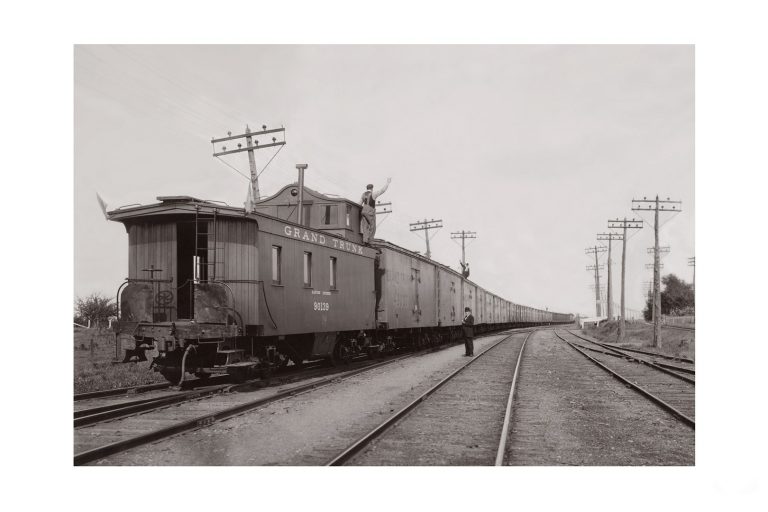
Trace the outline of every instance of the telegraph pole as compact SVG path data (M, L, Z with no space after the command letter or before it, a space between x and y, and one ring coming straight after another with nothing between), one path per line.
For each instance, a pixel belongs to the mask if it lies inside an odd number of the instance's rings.
M245 139L245 148L241 142L237 142L237 149L233 149L227 150L226 146L221 146L221 151L217 153L214 148L213 156L216 157L247 151L250 169L251 191L254 200L259 200L260 196L254 150L281 146L285 145L284 135L285 129L281 127L276 129L267 129L266 125L262 125L262 130L257 132L252 132L247 124L244 134L233 135L229 131L227 137L217 138L212 138L211 142L214 147L217 143L240 139ZM283 140L279 142L275 136L271 137L272 143L262 144L260 145L258 140L253 139L254 136L282 133Z
M694 267L693 268L693 291L695 296L695 257L691 257L689 258L688 259L688 266Z
M600 287L599 276L599 272L598 253L605 252L607 249L601 246L596 246L585 249L585 255L594 254L595 258L595 265L587 268L588 271L591 267L595 272L596 301L596 316L598 317L602 316L601 313Z
M585 267L587 271L594 271L596 284L591 285L590 288L595 290L596 298L595 296L596 312L596 316L599 317L601 316L601 306L600 289L597 285L599 282L599 271L603 266L590 265Z
M465 239L475 239L477 236L476 232L461 230L463 231L457 232L451 232L451 239L461 239L462 256L461 259L462 265L465 266L466 265L465 252Z
M608 240L608 249L607 274L607 314L608 320L613 320L613 307L612 300L613 302L612 289L612 240L623 240L623 235L616 233L597 233L597 241Z
M660 268L659 231L659 211L667 211L676 213L681 211L681 201L672 201L668 198L665 200L660 200L657 194L655 199L649 200L644 197L642 200L632 200L633 206L632 211L654 211L654 300L653 298L654 324L653 347L658 347L661 342L661 319Z
M634 219L629 220L624 217L623 220L618 219L612 220L608 219L608 228L611 229L623 228L622 239L622 258L621 287L620 316L618 334L618 342L623 342L625 338L625 332L626 328L625 321L625 288L626 258L627 229L642 229L642 220Z
M443 227L441 219L437 220L433 219L429 221L425 219L424 221L414 222L416 223L410 223L410 231L414 232L417 231L425 231L426 249L426 257L431 260L431 254L429 241L430 241L429 229L438 229Z
M606 307L604 306L605 302L605 292L606 288L602 285L599 290L600 295L599 296L602 309L602 313L606 311ZM595 290L596 288L594 284L590 285L590 290Z

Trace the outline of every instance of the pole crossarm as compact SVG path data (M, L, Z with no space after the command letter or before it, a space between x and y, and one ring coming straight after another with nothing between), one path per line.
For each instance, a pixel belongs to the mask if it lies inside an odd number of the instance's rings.
M285 134L285 128L269 129L264 128L263 130L256 132L247 131L244 133L236 135L229 135L226 137L210 139L213 146L218 143L233 140L248 138L275 133L282 133L283 137L283 141L278 141L276 137L272 137L272 143L262 144L260 146L258 140L254 140L252 146L243 146L241 142L236 149L227 150L225 145L219 153L214 150L213 156L219 156L251 150L286 145L284 138Z
M586 266L586 270L589 271L595 271L593 270L597 269L601 270L604 269L604 265L600 264L602 265L597 266L593 265Z
M695 267L695 257L689 257L688 260L688 266L692 266Z
M598 241L609 240L607 241L616 240L621 240L623 239L623 235L619 233L598 233L597 235L597 239Z
M616 220L608 219L608 229L642 229L643 225L642 219L636 219L631 219L614 219Z
M377 215L392 213L391 202L381 203L383 202L377 202L375 206Z
M604 246L595 246L597 247L587 248L585 250L585 254L594 254L606 252L608 251L608 248Z
M644 265L646 269L654 269L654 267L655 263L648 263ZM659 263L659 268L664 268L664 267L663 263Z
M442 228L442 220L437 220L431 219L433 220L413 223L409 223L410 231L416 231L434 229L438 228Z
M670 246L662 246L664 247L659 247L659 253L662 254L666 254L670 252L671 250ZM651 247L647 248L647 254L654 254L655 252L655 247Z
M429 229L438 229L443 227L442 222L442 218L437 220L433 219L429 220L425 219L425 220L409 224L411 232L421 231L425 231L426 251L425 256L431 260L430 241Z
M657 210L664 211L678 212L682 211L681 207L682 201L673 201L668 198L665 200L661 200L657 198L653 199L648 199L645 197L642 199L632 199L633 204L632 211L653 211ZM666 206L671 204L671 208Z

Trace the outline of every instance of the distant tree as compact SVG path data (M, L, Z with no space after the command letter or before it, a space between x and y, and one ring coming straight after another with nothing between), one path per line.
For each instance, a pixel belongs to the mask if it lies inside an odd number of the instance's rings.
M116 316L117 312L117 307L112 298L107 297L99 293L93 293L85 298L77 298L75 305L75 322L85 324L90 320L92 327L96 327L106 324L110 316Z
M662 281L664 288L661 299L662 313L668 315L681 315L686 314L695 308L695 299L692 285L680 279L672 273L663 277Z
M662 277L662 283L664 286L661 293L661 306L662 314L677 316L691 314L695 311L695 297L692 285L680 279L672 273ZM649 293L646 302L646 306L643 312L644 318L649 322L652 318L652 293Z

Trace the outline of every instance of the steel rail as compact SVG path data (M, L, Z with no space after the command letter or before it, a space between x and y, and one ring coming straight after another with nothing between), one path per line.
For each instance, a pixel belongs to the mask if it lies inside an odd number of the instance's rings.
M695 327L689 327L676 325L666 324L662 324L662 327L684 330L693 331L695 331Z
M643 395L669 412L676 416L689 426L695 429L695 421L691 418L680 411L673 406L644 388L638 384L631 381L597 360L593 358L570 342L566 340L555 331L554 332L555 335L572 348L622 382L628 385Z
M624 351L634 352L657 357L686 363L695 364L694 360L686 358L679 356L673 356L656 352L642 350L624 347L614 347ZM566 329L566 332L568 332L583 339L585 339L584 337L570 330ZM602 344L602 342L595 341L591 339L586 338L586 340L598 344Z
M370 431L347 448L340 454L325 464L325 466L337 466L342 465L392 426L400 419L406 415L415 408L436 391L473 363L493 349L516 334L514 333L506 336L492 345L444 378L424 393L399 410L399 411Z
M98 398L113 396L132 393L138 393L155 390L166 389L171 387L171 383L160 383L156 384L153 384L129 387L117 388L106 390L76 394L74 396L74 401L78 401L87 399Z
M662 323L661 327L673 328L692 331L695 331L695 327L689 327L670 324L666 324ZM653 322L651 322L645 321L644 323L648 325L653 326Z
M606 351L605 349L612 350L606 346L604 349L584 346L575 342L574 345L584 350L600 353L609 356L642 363L652 367L657 370L684 381L695 385L695 380L691 378L676 372L674 370L695 374L694 370L689 370L670 365L649 362L629 356L617 350L614 350L610 352ZM598 344L600 348L604 345Z
M163 396L125 402L115 403L110 404L86 409L74 410L74 418L78 418L91 415L114 410L132 405L136 405L154 402L172 395L163 395Z
M672 365L656 361L654 364L658 365L658 366L679 372L695 375L695 370L674 365ZM581 345L576 345L586 350L600 353L614 357L626 358L626 354L621 354L612 352L608 352L604 350L598 348L588 347ZM626 349L622 348L617 348L616 350L622 351ZM602 344L598 344L599 346L603 346Z
M602 343L596 342L583 337L568 330L565 331L570 334L590 343L592 343L602 347L630 360L635 361L648 366L679 379L695 385L695 380L689 377L680 374L651 362L639 358L633 357L620 351L622 349L608 346Z
M502 427L502 431L495 461L495 466L501 466L503 463L504 455L506 447L506 443L511 416L514 394L515 392L517 379L519 374L519 369L525 346L528 340L535 331L530 331L526 337L521 347L515 368L511 385L503 422Z
M90 410L80 411L75 412L74 427L76 428L86 426L105 421L112 420L134 415L140 413L147 412L172 405L211 396L225 392L232 385L219 385L212 389L185 392L177 395L158 397L151 399L141 400L124 404L114 404L110 406L104 406Z
M695 370L674 365L666 364L667 363L656 362L657 365L676 371L677 371L690 374L695 375Z
M216 422L286 398L299 395L352 377L361 373L404 360L422 354L420 352L405 355L386 361L366 366L341 375L335 374L316 382L306 384L263 398L241 404L213 413L197 417L147 433L79 453L74 455L74 465L82 465L128 449L145 444L183 432L210 425Z

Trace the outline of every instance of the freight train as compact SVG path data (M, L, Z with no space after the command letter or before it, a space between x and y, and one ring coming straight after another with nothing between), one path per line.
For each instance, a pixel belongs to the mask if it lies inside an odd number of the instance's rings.
M471 282L456 270L379 238L363 245L360 229L360 205L347 199L328 196L306 188L299 194L298 184L288 184L272 196L254 202L248 210L187 196L160 196L155 204L120 208L107 213L108 219L123 223L128 235L128 276L117 291L119 317L115 327L119 340L129 335L135 344L125 355L144 358L144 349L156 353L152 366L170 381L178 384L188 373L203 378L224 372L241 381L268 369L327 357L338 365L362 353L374 356L400 348L426 346L460 339L464 307L471 307L478 333L515 327L571 323L574 316L535 309L510 302Z

